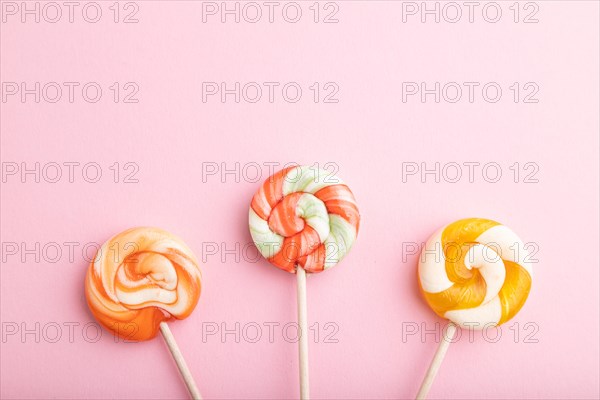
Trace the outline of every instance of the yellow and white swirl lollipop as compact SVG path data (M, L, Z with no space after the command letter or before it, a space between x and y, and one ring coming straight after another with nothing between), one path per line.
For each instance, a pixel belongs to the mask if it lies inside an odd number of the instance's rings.
M451 321L445 330L442 340L419 392L416 398L425 398L450 342L454 337L456 325L470 329L481 329L502 324L514 317L524 304L530 292L532 281L532 266L529 261L529 254L523 241L509 228L492 220L477 218L470 218L457 221L443 227L431 236L422 251L418 267L418 276L421 291L427 303L436 314Z

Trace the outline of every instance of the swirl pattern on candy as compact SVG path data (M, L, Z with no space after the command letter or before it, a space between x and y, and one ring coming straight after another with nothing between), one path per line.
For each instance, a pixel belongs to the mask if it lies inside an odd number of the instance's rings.
M431 236L421 254L418 271L421 290L427 302L436 314L461 326L482 329L487 325L499 325L511 319L523 306L529 294L532 282L532 267L528 260L529 254L520 238L508 228L492 220L473 218L456 221L442 228Z
M141 227L129 229L115 236L102 245L88 270L85 283L86 298L90 309L98 321L107 329L119 336L132 340L147 340L156 336L161 322L174 318L183 319L190 315L197 303L201 292L201 273L195 256L183 241L170 233L157 228Z
M253 198L249 212L249 222L251 235L261 254L277 267L294 274L298 266L310 273L318 273L337 264L349 251L357 236L360 218L359 212L352 192L341 180L326 170L305 166L298 166L284 169L274 174L265 181Z

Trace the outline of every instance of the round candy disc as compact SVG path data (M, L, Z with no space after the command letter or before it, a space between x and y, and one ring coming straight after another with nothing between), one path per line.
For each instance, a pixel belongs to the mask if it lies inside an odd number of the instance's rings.
M119 336L131 340L146 340L155 336L159 328L159 324L172 318L183 319L190 315L197 303L201 292L201 275L197 260L192 252L182 240L166 231L157 228L141 227L127 230L111 238L99 249L95 258L89 267L85 283L85 292L89 307L96 319L107 329Z
M354 196L348 187L329 171L307 166L285 168L268 178L253 197L249 213L250 232L255 244L263 256L280 269L295 273L298 266L310 273L320 272L335 265L345 256L352 246L357 236L360 217Z
M528 261L529 255L523 242L513 231L497 222L485 219L471 218L457 221L442 228L432 235L422 251L419 263L418 272L421 290L427 302L436 314L466 328L482 329L492 325L499 325L511 319L523 306L530 291L532 280L532 267Z

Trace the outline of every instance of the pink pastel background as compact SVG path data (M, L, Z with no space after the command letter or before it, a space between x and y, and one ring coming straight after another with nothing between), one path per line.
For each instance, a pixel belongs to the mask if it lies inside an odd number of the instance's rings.
M513 23L510 2L501 2L504 14L499 24L486 23L477 13L475 23L420 23L416 16L403 23L401 2L339 2L338 24L312 23L311 2L300 2L304 16L298 24L286 23L278 13L274 23L220 23L217 16L202 23L202 2L138 1L138 24L113 23L109 2L101 2L104 14L100 23L86 23L78 13L73 23L22 22L12 15L1 26L1 82L98 82L104 90L101 101L90 105L79 97L54 104L10 97L1 104L1 157L3 163L98 162L104 175L98 183L87 183L79 173L71 184L64 175L59 183L21 181L19 175L5 177L1 195L2 243L79 243L72 263L65 253L57 263L4 253L1 270L1 398L185 398L188 394L161 339L139 344L118 343L105 331L98 342L83 341L83 326L93 320L84 301L83 280L88 264L81 255L81 244L103 241L127 227L157 225L182 236L203 262L204 291L195 313L186 320L170 324L205 398L297 398L297 344L284 341L281 326L296 319L294 277L253 258L251 248L238 261L232 254L202 254L209 242L231 248L248 244L247 207L258 184L231 175L202 177L203 163L213 162L231 169L249 163L334 163L357 197L363 218L357 244L340 266L308 280L309 324L319 323L320 340L310 343L311 394L315 398L413 398L437 345L434 335L402 337L408 325L430 328L445 324L422 302L416 286L416 255L403 252L403 243L421 243L438 227L461 217L480 216L498 220L513 228L525 241L537 244L534 284L529 300L514 320L503 326L502 337L494 344L477 333L472 343L464 338L451 346L431 393L431 398L599 398L599 241L598 2L539 1L538 24ZM402 81L420 82L498 82L505 91L500 102L487 104L479 95L473 103L402 101ZM299 82L305 94L297 104L286 103L279 94L274 103L202 101L202 82ZM488 183L479 175L456 183L402 179L402 163L497 162L504 173L499 183ZM263 336L257 343L214 335L202 341L202 327L216 324L232 330L237 322L263 325ZM309 85L334 81L340 87L337 104L314 103ZM137 104L113 103L109 85L134 81L139 87ZM14 326L34 327L63 326L57 342L7 332ZM510 84L535 82L539 87L536 104L513 103ZM137 163L137 183L113 183L111 164ZM537 183L514 182L511 164L537 163ZM336 343L324 342L326 322L337 324ZM277 322L273 344L268 341L267 322ZM65 324L76 323L72 344Z

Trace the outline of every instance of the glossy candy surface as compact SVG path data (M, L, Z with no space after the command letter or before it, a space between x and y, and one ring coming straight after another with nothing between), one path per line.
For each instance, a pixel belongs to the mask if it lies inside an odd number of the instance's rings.
M85 282L85 292L89 307L96 319L107 329L119 336L131 340L149 340L157 334L160 322L172 319L183 319L190 315L197 303L201 292L201 273L196 259L193 253L181 239L161 229L146 227L140 227L126 230L107 241L99 250L95 258L89 267Z
M318 273L337 264L349 251L357 236L360 218L359 212L352 192L343 182L329 171L312 167L300 166L287 168L276 173L267 179L252 199L249 215L250 231L255 244L263 256L280 269L293 273L300 267L311 273Z
M482 329L488 326L501 324L511 319L523 306L529 294L532 282L532 268L527 248L518 236L508 228L494 221L477 218L470 218L457 221L442 228L432 235L423 249L419 261L418 273L421 290L428 304L439 316L446 318L463 327Z

